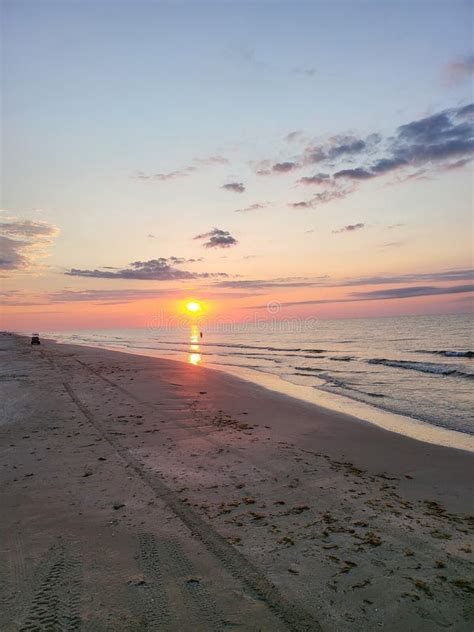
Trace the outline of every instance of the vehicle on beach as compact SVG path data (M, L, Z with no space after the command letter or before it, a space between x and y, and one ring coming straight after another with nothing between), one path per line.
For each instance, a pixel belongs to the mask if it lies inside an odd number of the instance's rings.
M40 343L39 334L37 333L33 333L31 339L31 345L38 345L42 343Z

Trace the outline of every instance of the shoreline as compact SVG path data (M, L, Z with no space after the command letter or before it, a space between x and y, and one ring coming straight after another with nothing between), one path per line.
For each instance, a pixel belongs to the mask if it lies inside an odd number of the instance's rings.
M471 579L474 497L471 477L474 454L418 441L272 391L217 370L200 368L180 362L83 346L49 343L33 348L25 337L0 335L0 355L5 361L1 376L0 447L5 467L0 469L0 530L3 545L0 554L0 629L13 631L41 625L64 616L86 630L197 632L237 627L254 632L314 631L397 632L402 628L419 632L440 632L448 627L468 632L472 626Z
M419 467L418 452L439 460L432 464L441 480L443 472L439 472L443 465L443 455L446 455L446 462L452 465L452 459L465 457L474 466L474 451L426 441L381 426L353 415L295 397L213 367L196 366L179 360L114 349L52 341L53 344L69 353L74 354L82 350L93 358L103 356L105 362L113 362L118 354L133 364L137 362L143 371L163 371L185 375L184 384L201 385L204 389L208 383L218 384L222 392L215 395L215 406L219 410L225 406L232 414L241 407L240 402L251 398L259 409L262 398L275 414L282 417L278 424L278 432L288 433L294 439L303 438L302 448L307 437L323 439L337 458L345 458L352 450L351 439L355 440L357 449L353 456L358 465L365 467L368 461L373 461L372 467L387 468L394 466L399 474L408 467ZM298 433L294 434L294 427L286 428L286 418L300 415ZM400 463L386 462L386 453L397 453ZM408 465L402 457L411 455ZM434 474L434 469L429 468L428 477ZM474 513L474 500L471 507Z
M219 371L228 375L232 375L238 379L258 385L268 390L302 401L331 412L343 414L355 420L416 440L435 445L442 446L474 453L474 435L441 427L428 422L396 413L375 405L371 405L343 395L330 393L320 389L294 384L276 375L243 367L226 365L223 369L218 366L195 366L196 370L208 370ZM55 338L43 338L59 345L69 345L114 351L120 353L166 360L183 364L188 364L185 360L171 358L149 349L136 349L110 345L102 346L87 344L64 342Z

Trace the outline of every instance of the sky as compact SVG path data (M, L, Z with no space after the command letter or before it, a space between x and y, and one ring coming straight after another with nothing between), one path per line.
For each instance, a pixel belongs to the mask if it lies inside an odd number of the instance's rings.
M187 298L205 301L207 319L241 322L251 319L338 318L468 312L472 307L473 276L472 169L474 142L472 3L457 0L372 2L368 1L153 2L109 0L2 1L0 280L3 330L43 330L146 326L161 319L171 324Z

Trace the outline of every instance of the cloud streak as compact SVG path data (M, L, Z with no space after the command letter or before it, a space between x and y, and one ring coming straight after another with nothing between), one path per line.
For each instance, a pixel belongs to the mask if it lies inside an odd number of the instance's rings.
M131 176L134 179L145 182L147 181L164 182L188 177L197 171L202 167L211 166L216 166L225 165L229 163L228 159L219 155L213 155L213 156L193 158L193 164L188 165L180 169L167 172L161 172L150 174L140 171Z
M281 307L314 305L366 302L367 301L390 300L425 297L428 296L453 295L474 292L474 284L445 287L428 286L406 287L397 288L367 292L352 292L347 298L333 299L318 299L312 300L287 302L281 303ZM266 309L268 304L259 305L246 308L248 309Z
M285 287L322 287L327 288L384 285L449 282L474 281L474 270L470 268L440 271L424 273L414 273L398 275L384 275L352 278L346 279L333 279L327 275L312 277L292 277L257 280L242 279L217 281L213 287L252 289L267 289Z
M298 210L311 209L332 202L333 200L345 198L353 189L347 186L341 187L331 186L326 190L314 194L310 199L289 203L289 207Z
M371 291L367 292L354 292L350 294L357 300L380 300L399 299L426 296L444 295L451 294L465 293L474 291L474 284L467 284L465 285L445 287L427 286L412 286Z
M350 224L343 227L337 230L332 231L333 233L334 234L349 233L357 231L365 227L365 223L357 223L355 224Z
M194 158L194 162L201 165L225 165L229 164L229 160L221 155L214 155L209 157L201 158Z
M255 203L241 209L237 209L233 212L239 213L243 213L250 212L257 210L260 210L265 208L268 207L268 203Z
M65 289L39 294L32 293L28 294L13 290L0 292L1 303L6 307L15 307L38 306L72 303L93 303L99 305L107 305L126 304L132 302L144 300L155 300L167 299L171 297L182 297L182 289L139 289L135 288L113 289L95 289L73 290ZM221 292L202 290L199 296L204 300L209 300L222 298L231 299L238 299L247 298L255 295L248 292Z
M106 267L99 269L81 269L73 268L63 273L68 276L75 276L91 278L112 279L142 280L165 281L176 281L202 278L203 279L217 277L227 277L227 273L196 273L177 268L176 265L180 265L184 263L193 263L200 260L192 259L186 259L177 257L165 258L161 258L144 261L139 261L131 262L127 268L117 269Z
M144 289L140 290L136 289L100 290L91 289L79 290L68 290L66 289L48 293L46 297L47 302L52 303L91 302L106 305L123 304L139 300L156 299L168 296L173 293L168 290Z
M196 167L190 166L182 169L169 172L151 174L147 174L143 172L139 172L132 177L135 179L143 181L156 181L163 182L187 177L196 171Z
M415 273L399 275L384 275L351 279L339 283L338 286L374 285L406 283L421 283L444 282L470 281L474 279L474 270L470 268L465 269L460 269L422 273Z
M331 180L329 174L323 173L318 173L312 176L307 176L300 178L297 182L297 184L310 185L325 185L330 184Z
M223 281L215 283L213 287L249 289L258 289L289 288L312 287L318 286L319 287L325 286L329 280L328 276L315 277L317 278L293 277L281 278L262 280L263 279L251 280L235 280Z

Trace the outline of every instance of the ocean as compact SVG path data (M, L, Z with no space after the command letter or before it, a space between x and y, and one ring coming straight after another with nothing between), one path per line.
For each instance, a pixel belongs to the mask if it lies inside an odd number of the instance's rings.
M351 413L351 402L363 403L364 407L402 415L430 425L474 435L473 392L474 381L473 320L471 315L420 316L341 320L279 321L213 326L200 323L175 328L153 327L139 329L89 330L42 333L61 342L68 342L174 359L227 371L291 394L312 394L311 400L326 405L329 400L322 395L331 393L347 405L341 409Z

